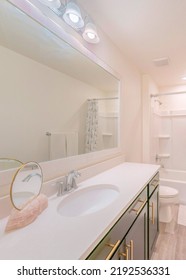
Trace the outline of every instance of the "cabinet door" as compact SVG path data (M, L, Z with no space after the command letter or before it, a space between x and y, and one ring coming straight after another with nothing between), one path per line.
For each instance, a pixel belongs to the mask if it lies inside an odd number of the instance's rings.
M122 255L121 253L125 254L125 250L126 252L130 251L131 253L131 250L126 250L126 248L123 249L120 245L124 239L126 235L134 223L136 223L136 218L138 221L138 218L143 208L147 203L147 188L144 188L144 189L120 218L96 247L87 258L88 259L98 260L111 259L119 259ZM141 235L137 237L139 243L145 243L139 239L141 238L145 239L142 233ZM138 230L136 227L136 232L138 232ZM126 258L127 258L127 252L126 254Z
M126 245L129 249L129 259L139 260L143 260L147 259L147 204L145 207L139 215L137 219L126 237L125 242L125 247Z
M147 259L147 204L140 213L132 226L129 231L116 253L112 259L129 260L143 260Z
M157 187L149 199L149 209L148 222L149 230L148 239L149 254L148 258L150 259L155 241L159 231L159 221L158 217L159 201L159 188Z
M114 230L115 228L108 233L105 237L98 245L88 257L87 259L92 260L107 260L111 259L114 253L118 248L121 242L121 238L119 238L118 232Z

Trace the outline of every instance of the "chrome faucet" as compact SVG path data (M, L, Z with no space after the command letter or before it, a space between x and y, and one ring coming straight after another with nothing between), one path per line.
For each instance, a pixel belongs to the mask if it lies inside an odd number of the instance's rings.
M57 195L60 196L61 196L69 192L78 187L76 182L76 178L77 178L81 175L78 171L74 170L73 170L69 172L68 175L65 176L64 181L58 182L57 181L58 187L58 191Z
M37 176L41 178L42 177L41 174L37 173L32 173L28 175L21 181L26 182L28 182L32 177Z
M157 154L156 155L155 159L157 163L158 161L160 165L162 168L164 168L164 164L162 162L162 157Z
M156 162L160 160L161 160L161 158L157 153L155 157Z

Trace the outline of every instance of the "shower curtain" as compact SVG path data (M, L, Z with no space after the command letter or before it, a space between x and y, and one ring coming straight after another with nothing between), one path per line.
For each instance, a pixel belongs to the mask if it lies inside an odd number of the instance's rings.
M89 100L87 105L88 105L87 111L86 126L86 138L85 151L87 152L91 152L96 151L98 138L98 101L96 100Z

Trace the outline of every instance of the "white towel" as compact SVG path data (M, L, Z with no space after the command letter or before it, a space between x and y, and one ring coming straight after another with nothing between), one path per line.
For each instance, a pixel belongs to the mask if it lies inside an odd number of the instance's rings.
M65 134L57 133L53 133L55 134L51 134L50 139L50 160L52 160L66 157L66 138Z
M71 156L78 155L78 133L76 132L67 132L66 135L67 151L67 156Z

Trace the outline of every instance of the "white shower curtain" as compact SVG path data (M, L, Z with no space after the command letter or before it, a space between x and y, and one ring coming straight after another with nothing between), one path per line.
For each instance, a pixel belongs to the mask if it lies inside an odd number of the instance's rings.
M96 100L89 100L88 103L88 109L86 121L86 144L85 151L88 152L96 151L97 147L98 131L98 101Z

